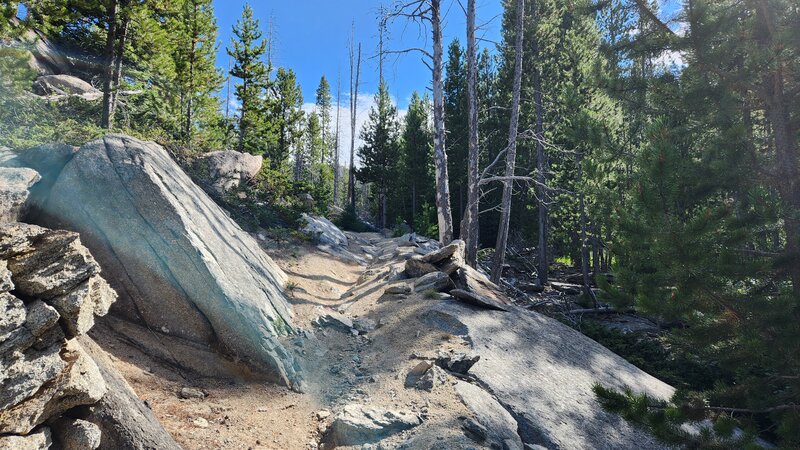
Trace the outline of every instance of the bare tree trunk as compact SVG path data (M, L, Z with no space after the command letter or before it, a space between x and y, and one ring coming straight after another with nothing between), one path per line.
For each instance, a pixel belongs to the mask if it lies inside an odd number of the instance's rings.
M437 215L439 231L439 240L445 246L453 240L453 224L448 176L447 157L445 150L444 99L443 90L443 70L442 61L443 55L441 21L440 0L431 0L430 7L433 38L433 90L434 112L434 159L435 167Z
M533 73L534 97L536 115L535 134L537 142L537 178L536 189L538 201L538 278L540 285L544 286L548 281L548 269L549 265L548 246L549 225L548 216L548 204L549 192L546 187L548 166L547 157L544 146L543 117L543 112L541 78L540 68L536 65ZM538 41L534 40L533 56L535 64L538 64ZM532 19L536 22L536 0L532 0Z
M125 45L126 44L130 21L130 11L128 11L130 0L122 0L119 11L122 15L122 22L117 33L117 41L115 53L114 73L112 83L111 99L109 119L110 126L113 126L116 111L118 103L118 97L120 88Z
M197 32L196 27L197 5L195 2L193 8L192 26L191 47L189 55L189 90L187 102L187 108L185 122L185 129L186 145L191 147L193 125L193 109L194 87L194 69L197 46Z
M105 50L104 84L103 87L103 109L101 119L101 127L105 129L111 129L113 125L112 109L113 99L113 91L114 87L113 83L114 73L116 32L117 28L117 22L118 0L110 0L108 17L107 22L107 34Z
M466 264L476 268L479 236L479 198L480 194L479 179L479 150L478 146L479 138L477 107L477 48L475 35L476 7L476 0L468 0L467 11L467 78L468 124L468 175L467 208L461 224L461 236L466 244Z
M359 83L361 56L361 44L359 43L358 47L357 58L355 62L355 72L353 72L354 63L353 44L351 41L350 58L351 76L350 108L351 118L351 135L350 156L349 179L348 190L351 207L355 210L356 204L355 179L355 169L354 165L355 159L355 146L356 120Z
M597 300L591 287L589 272L589 251L587 243L587 222L585 208L585 195L581 186L582 180L582 166L581 155L579 152L576 157L577 163L578 184L580 189L579 198L579 210L581 234L580 236L581 252L581 266L584 292L587 298L591 300L594 308L597 308Z
M334 179L333 205L339 205L339 194L340 172L339 162L340 148L340 109L341 87L341 75L340 72L337 81L337 109L336 122L335 145L333 163Z
M508 147L506 155L506 166L501 207L501 217L499 226L491 276L493 282L498 283L502 275L508 236L513 188L513 179L515 168L520 102L521 80L522 74L524 22L524 0L517 0L516 11L516 25L515 60L510 124L509 128Z
M795 297L800 298L800 172L798 165L797 129L792 123L785 95L785 63L781 56L776 56L771 71L763 78L761 91L766 104L766 115L771 125L776 153L776 176L774 180L778 191L785 206L783 214L784 230L786 236L785 255ZM774 12L766 0L757 0L758 18L763 22L766 32L764 37L760 39L760 44L780 55L781 51L775 51L775 47L782 44L775 42L776 31Z

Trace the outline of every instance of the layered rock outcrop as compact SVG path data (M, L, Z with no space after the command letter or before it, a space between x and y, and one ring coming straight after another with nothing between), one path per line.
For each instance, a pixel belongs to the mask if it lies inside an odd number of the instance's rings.
M222 350L262 368L286 385L299 386L301 379L294 359L281 343L278 337L292 331L292 314L283 290L287 276L261 249L257 242L245 232L188 177L161 146L122 135L109 135L85 145L66 163L41 207L40 222L80 232L82 239L102 265L109 280L122 297L114 308L115 313L156 331Z
M97 426L86 421L59 420L77 407L97 403L108 390L97 366L74 337L85 333L93 325L95 317L105 315L117 296L99 275L100 267L79 240L77 233L51 230L32 225L17 223L2 223L0 227L0 448L48 448L55 436L74 436L79 430L72 429L78 425L82 431L96 431Z

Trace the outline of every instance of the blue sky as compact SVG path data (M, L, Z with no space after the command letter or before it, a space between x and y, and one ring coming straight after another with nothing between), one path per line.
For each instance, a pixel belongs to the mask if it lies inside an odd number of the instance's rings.
M271 17L273 26L274 44L273 58L275 66L284 66L295 70L302 88L305 102L313 102L316 88L323 73L330 80L334 97L337 75L341 71L343 98L346 98L349 80L348 44L351 28L355 25L356 41L362 41L362 80L360 92L369 96L377 90L378 81L377 46L378 41L377 18L380 0L279 0L263 1L251 0L250 3L266 37ZM391 93L396 99L401 109L405 108L414 90L423 91L430 83L430 73L417 54L388 55L385 64L385 75ZM218 56L218 64L223 70L227 68L228 57L224 48L230 44L232 27L240 16L245 0L215 0L214 5L219 27L221 44ZM422 46L431 47L428 33L421 36L417 26L399 20L390 25L387 49ZM502 9L501 0L477 0L478 23L491 22L478 34L492 41L499 41ZM442 0L445 13L445 43L458 36L464 43L465 19L462 10L456 0ZM391 0L384 2L390 7Z

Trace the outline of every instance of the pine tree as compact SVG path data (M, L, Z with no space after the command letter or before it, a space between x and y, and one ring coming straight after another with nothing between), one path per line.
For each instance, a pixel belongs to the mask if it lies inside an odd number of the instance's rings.
M274 131L276 138L268 147L267 154L273 169L278 169L286 166L290 156L298 147L302 138L304 114L302 110L303 99L301 90L298 84L294 71L281 67L277 71L269 93L270 102L270 126ZM304 162L295 160L296 166ZM296 176L299 170L295 167Z
M399 125L397 119L397 108L391 101L386 84L382 83L375 97L375 105L370 111L368 120L361 132L361 139L365 142L358 150L358 155L362 165L357 170L357 178L364 183L373 183L376 188L380 222L380 227L387 227L387 197L389 193L389 184L394 177L399 153Z
M431 236L439 235L436 229L436 217L431 207L435 204L435 181L432 160L432 131L430 127L430 117L431 105L428 96L422 97L415 91L412 95L404 121L402 144L401 170L403 186L401 191L405 194L398 203L406 206L404 218L406 222L419 232Z
M318 113L321 130L321 137L324 149L320 156L320 163L324 164L325 162L330 160L333 143L331 134L332 116L332 98L330 86L325 76L322 76L318 87L316 91L316 113Z
M458 39L454 39L448 47L448 58L445 67L444 92L445 106L445 128L447 132L447 139L448 171L451 196L451 203L453 207L453 222L457 224L461 222L466 205L467 185L468 135L467 98L467 79L465 54ZM460 233L460 229L456 228L454 232Z
M222 77L215 67L217 46L217 27L211 0L184 0L171 25L175 37L174 54L178 87L180 91L182 134L184 142L191 147L198 128L206 130L219 124L219 101L215 94L221 87ZM209 136L206 132L200 140L207 140ZM215 142L219 142L219 135Z
M228 54L235 60L230 75L242 81L235 86L235 95L240 104L238 129L239 133L238 150L258 154L263 153L265 145L262 137L258 135L258 129L263 126L264 103L261 99L264 90L268 86L269 69L262 60L266 52L267 42L262 39L262 33L259 27L259 21L253 17L253 9L246 3L241 17L233 29L232 48L228 48Z

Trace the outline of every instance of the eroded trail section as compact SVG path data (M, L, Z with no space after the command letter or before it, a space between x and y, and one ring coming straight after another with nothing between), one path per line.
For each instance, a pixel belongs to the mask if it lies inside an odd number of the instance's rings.
M290 278L287 286L298 332L284 342L302 364L307 381L305 393L300 394L252 379L242 372L228 379L177 371L168 364L151 359L123 340L116 341L117 365L181 445L188 449L212 448L317 449L322 448L383 449L552 448L662 448L651 436L602 410L590 389L593 381L628 387L661 398L669 397L673 388L642 372L593 341L549 318L513 306L478 273L460 266L459 247L444 257L436 246L407 237L387 239L375 234L348 234L347 247L259 241Z

